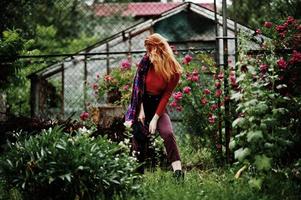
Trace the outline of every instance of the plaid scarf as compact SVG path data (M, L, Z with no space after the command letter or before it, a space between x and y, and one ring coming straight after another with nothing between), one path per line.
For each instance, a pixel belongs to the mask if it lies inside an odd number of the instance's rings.
M125 121L132 121L132 122L136 120L136 116L138 111L139 111L142 100L142 97L144 93L145 80L146 74L148 70L151 63L148 56L146 55L144 55L139 64L138 67L134 80L132 89L131 102L125 115Z

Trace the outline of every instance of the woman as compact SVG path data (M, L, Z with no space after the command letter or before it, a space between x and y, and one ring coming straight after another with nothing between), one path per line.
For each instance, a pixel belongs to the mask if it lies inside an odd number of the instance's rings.
M139 63L133 86L131 103L125 117L125 124L130 125L139 121L143 124L148 127L149 132L153 135L157 129L162 138L163 138L169 161L170 161L175 175L177 179L181 179L185 176L183 175L179 153L177 146L170 119L166 111L166 106L172 93L176 86L179 80L181 71L181 67L175 58L173 52L166 39L159 34L155 33L147 37L144 42L145 47L147 51L140 63Z

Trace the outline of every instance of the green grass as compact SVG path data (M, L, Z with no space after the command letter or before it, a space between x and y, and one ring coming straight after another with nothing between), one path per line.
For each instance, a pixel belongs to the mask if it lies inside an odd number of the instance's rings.
M154 172L146 172L144 179L142 182L142 187L140 193L136 195L126 198L132 200L136 199L155 200L209 200L259 200L257 199L266 200L295 200L300 199L301 195L298 191L301 187L295 185L290 181L283 181L279 182L275 176L271 179L275 184L267 183L271 185L260 190L252 188L248 183L247 179L243 177L239 179L234 179L234 172L230 169L214 169L206 171L192 170L186 173L185 179L184 183L179 184L174 181L171 172L167 172L159 169Z

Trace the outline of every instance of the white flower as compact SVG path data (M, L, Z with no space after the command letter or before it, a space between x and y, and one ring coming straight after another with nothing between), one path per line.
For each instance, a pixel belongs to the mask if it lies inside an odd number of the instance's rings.
M130 128L132 125L132 121L126 121L123 123L125 127Z

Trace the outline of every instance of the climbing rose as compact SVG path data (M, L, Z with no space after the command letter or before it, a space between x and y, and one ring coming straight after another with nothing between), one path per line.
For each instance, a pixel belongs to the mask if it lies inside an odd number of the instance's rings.
M273 24L272 22L266 22L268 21L264 22L264 26L267 28L271 28Z
M209 114L209 118L207 119L209 119L209 123L212 124L216 123L215 122L215 118L217 117L213 116L215 115Z
M80 118L82 121L86 121L89 117L89 113L87 112L82 112L80 116Z
M222 82L219 81L215 82L215 86L216 88L220 88L221 87L221 83Z
M191 88L188 86L187 86L183 88L183 92L187 94L189 94L191 92Z
M289 62L292 64L294 64L300 62L301 62L301 52L299 52L295 50L294 50L291 58Z
M220 80L224 78L224 75L221 71L218 75L218 79Z
M127 84L123 86L123 89L127 91L128 90L130 86Z
M174 101L170 103L170 106L176 108L178 106L176 101Z
M287 68L287 64L285 60L281 57L277 62L277 64L279 68L279 69L283 69L283 70Z
M183 94L181 92L177 92L173 94L174 99L177 100L181 100L183 96Z
M191 62L192 58L191 56L187 54L187 56L186 54L184 58L183 59L183 63L185 64L189 64Z
M279 33L285 31L286 30L286 26L282 25L278 25L277 24L276 29Z
M291 24L296 20L291 16L290 15L287 19L287 23L290 24Z
M268 65L266 64L261 64L259 67L260 72L262 73L266 73L268 68Z
M208 100L204 97L202 98L201 99L201 103L202 105L206 105L208 102Z
M209 89L204 89L204 94L209 95L211 92Z
M255 33L258 34L262 34L261 30L260 29L256 29Z
M211 110L213 111L217 109L218 107L218 105L217 104L213 104L212 106L211 104Z
M222 91L223 90L220 89L216 90L215 95L216 97L220 97L222 93Z
M93 90L97 90L98 88L98 87L97 83L93 83L92 86Z
M131 64L130 63L128 60L123 60L121 63L121 69L126 70L131 68Z
M179 104L176 108L176 110L180 112L181 110L182 112L183 107L180 105Z

